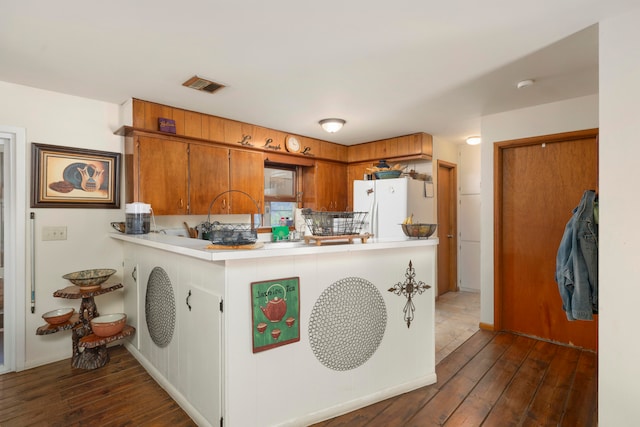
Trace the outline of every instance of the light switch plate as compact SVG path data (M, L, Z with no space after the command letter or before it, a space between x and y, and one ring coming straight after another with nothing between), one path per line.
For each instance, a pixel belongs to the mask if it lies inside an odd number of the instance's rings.
M67 226L47 226L42 228L42 240L44 241L63 240L67 240Z

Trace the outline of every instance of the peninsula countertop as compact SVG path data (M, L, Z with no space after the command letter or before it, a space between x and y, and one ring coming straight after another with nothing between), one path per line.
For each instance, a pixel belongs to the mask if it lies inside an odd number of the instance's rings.
M115 239L209 261L220 261L275 257L312 254L349 252L356 251L381 250L412 247L434 246L439 243L438 238L433 237L426 239L409 238L391 241L382 241L370 237L365 244L356 239L350 244L333 243L329 244L317 245L313 242L307 243L303 241L266 242L260 247L249 249L206 249L210 242L206 240L155 233L137 235L112 232L109 236Z

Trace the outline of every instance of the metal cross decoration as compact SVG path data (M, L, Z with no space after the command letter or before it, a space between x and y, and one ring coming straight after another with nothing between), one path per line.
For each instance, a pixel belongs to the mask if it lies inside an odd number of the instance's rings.
M404 319L407 324L408 329L414 316L415 307L411 299L417 294L421 294L426 290L432 288L421 281L417 282L415 280L415 271L412 265L411 259L409 262L409 266L406 271L404 284L399 282L391 288L388 289L389 292L392 292L397 295L403 295L408 299L403 310L404 314Z

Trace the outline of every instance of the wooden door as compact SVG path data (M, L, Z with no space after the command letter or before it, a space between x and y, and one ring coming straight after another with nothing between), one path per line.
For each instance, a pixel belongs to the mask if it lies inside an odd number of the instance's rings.
M150 204L155 215L173 215L188 214L188 144L171 140L139 136L137 141L138 159L138 190L137 201Z
M248 194L250 198L243 194L235 192L229 193L230 213L237 214L263 213L264 209L264 201L263 197L264 189L264 160L263 153L249 151L230 149L230 189L243 191ZM256 203L259 205L260 212L257 212Z
M597 189L597 129L499 143L495 144L495 246L495 312L496 328L596 350L597 346L597 321L568 321L562 307L562 303L555 278L556 254L566 225L585 190Z
M438 250L438 296L450 291L457 291L457 221L456 196L457 192L456 165L443 161L438 161L437 178L437 206L438 213L437 217L438 225L437 229L439 241Z
M189 151L189 186L190 214L208 214L210 205L212 214L222 214L228 212L228 206L220 201L224 196L217 200L215 204L211 207L211 202L219 195L229 189L229 149L207 145L191 144Z

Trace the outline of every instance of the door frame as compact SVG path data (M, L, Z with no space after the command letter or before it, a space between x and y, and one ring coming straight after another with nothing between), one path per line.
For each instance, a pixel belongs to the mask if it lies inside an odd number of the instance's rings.
M505 149L523 146L535 145L539 145L547 143L564 142L589 138L598 138L599 128L593 128L584 130L567 132L498 142L493 144L494 158L494 273L494 321L493 330L498 331L502 330L503 326L502 312L503 300L503 288L504 286L500 272L502 271L501 259L501 255L503 251L502 242L502 228L503 220L502 216L503 188L502 184L503 174L503 155Z
M4 172L5 229L4 310L4 364L0 365L0 373L24 369L25 351L26 292L24 287L27 282L26 271L27 235L26 230L27 226L26 219L27 194L26 129L22 128L0 125L0 137L9 141L8 147L5 151Z
M439 177L441 167L450 171L451 181L449 190L450 194L450 201L449 210L450 222L453 229L452 233L453 237L449 257L450 261L448 267L450 271L450 282L448 288L451 293L459 290L458 279L458 225L457 206L458 202L457 179L457 164L441 160L437 160L436 169ZM440 191L440 179L438 179L438 194ZM438 204L441 200L439 197L436 199ZM439 205L435 208L439 211ZM439 293L436 289L436 295ZM438 245L439 249L442 246Z

